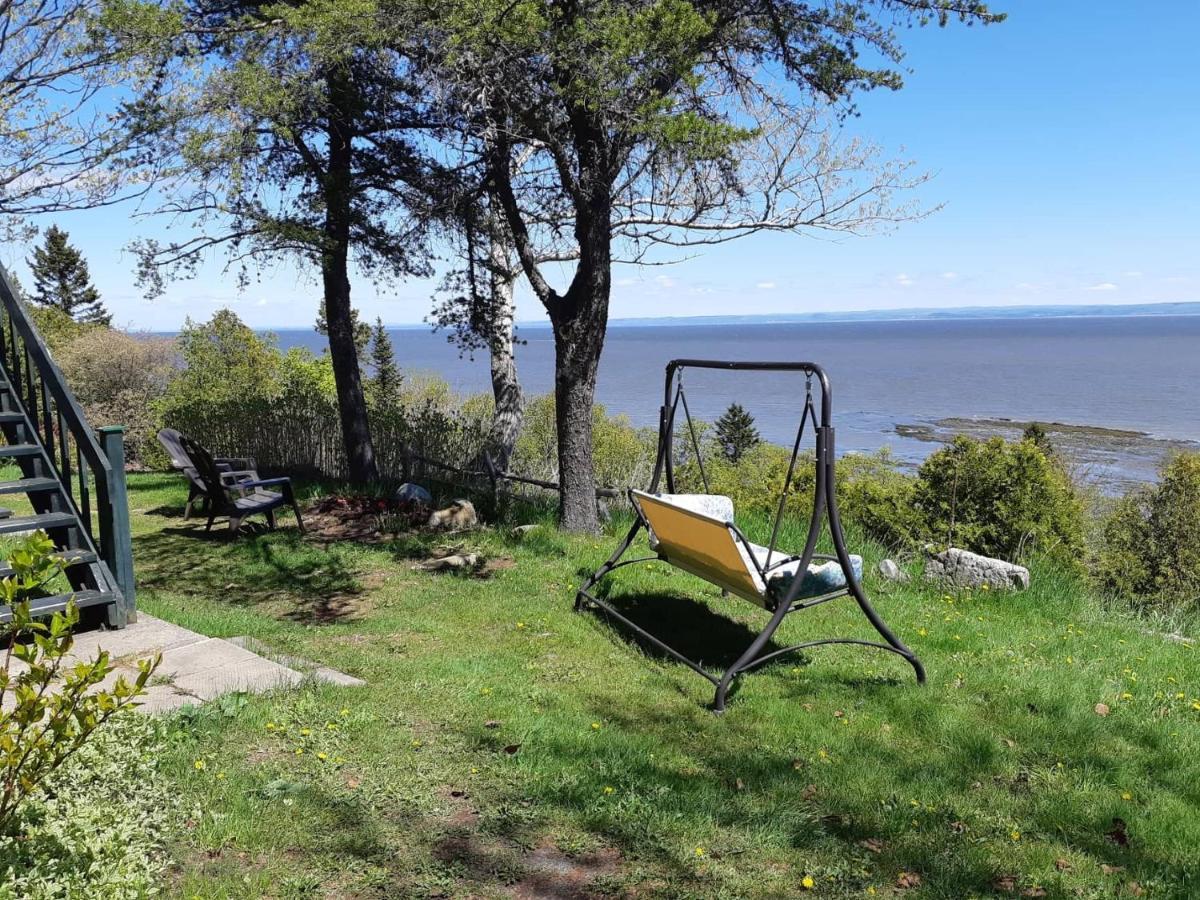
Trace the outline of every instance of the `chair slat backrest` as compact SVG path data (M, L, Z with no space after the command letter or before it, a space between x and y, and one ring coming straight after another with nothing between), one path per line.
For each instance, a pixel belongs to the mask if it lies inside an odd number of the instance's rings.
M193 439L184 435L180 435L181 445L192 463L204 487L205 491L211 499L219 503L224 503L228 493L222 478L222 474L214 459L207 449Z
M157 438L169 455L173 467L178 470L183 471L194 467L182 444L183 435L175 429L165 428L158 431Z
M678 506L651 494L634 490L630 495L653 532L657 552L669 563L759 605L765 604L761 580L748 568L728 524L716 518Z

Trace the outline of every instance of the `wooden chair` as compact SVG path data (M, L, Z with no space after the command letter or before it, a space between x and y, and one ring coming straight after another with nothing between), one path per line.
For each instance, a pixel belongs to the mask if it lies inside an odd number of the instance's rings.
M230 533L236 534L245 518L258 514L264 515L269 527L273 529L277 527L275 510L283 506L290 506L294 511L300 531L304 532L304 525L290 480L286 477L261 479L254 473L252 478L245 478L246 471L224 471L209 451L192 438L181 435L180 440L184 452L191 462L202 484L208 515L206 530L211 530L214 520L219 516L228 516Z

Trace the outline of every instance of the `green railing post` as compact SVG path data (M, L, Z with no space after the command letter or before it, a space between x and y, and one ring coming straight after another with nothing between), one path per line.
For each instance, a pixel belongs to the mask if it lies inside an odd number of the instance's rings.
M111 467L111 483L107 488L107 503L99 504L102 554L124 597L126 623L133 623L137 621L131 533L126 482L123 440L124 426L109 426L98 429L100 443Z

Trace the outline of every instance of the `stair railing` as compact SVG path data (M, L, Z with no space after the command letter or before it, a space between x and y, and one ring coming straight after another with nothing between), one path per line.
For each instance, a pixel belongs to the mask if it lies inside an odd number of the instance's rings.
M98 433L89 426L79 404L15 290L7 272L0 265L0 362L39 436L68 502L80 521L87 537L121 593L128 623L136 620L135 593L130 525L124 467L123 426L102 427Z

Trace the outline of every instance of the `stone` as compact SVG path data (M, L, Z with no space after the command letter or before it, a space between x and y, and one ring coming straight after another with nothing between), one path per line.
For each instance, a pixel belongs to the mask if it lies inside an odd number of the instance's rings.
M941 581L959 587L981 587L985 585L994 589L1027 589L1030 582L1030 574L1027 568L1001 560L987 557L957 548L950 548L942 552L930 555L926 562L925 574L926 580Z
M423 487L414 483L410 483L406 482L398 487L393 496L394 500L409 502L429 506L433 506L433 499L431 493Z
M910 576L894 561L890 559L883 559L878 564L877 569L880 575L886 580L904 583L910 582Z
M473 528L478 525L478 518L475 508L469 500L461 499L456 499L446 508L433 512L428 519L427 527L434 529L461 530Z
M479 564L479 556L474 553L464 553L429 559L416 564L412 568L422 571L445 571L473 569Z
M523 524L513 528L513 534L519 538L523 538L536 530L539 526L535 524Z

